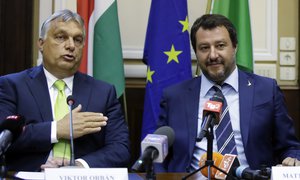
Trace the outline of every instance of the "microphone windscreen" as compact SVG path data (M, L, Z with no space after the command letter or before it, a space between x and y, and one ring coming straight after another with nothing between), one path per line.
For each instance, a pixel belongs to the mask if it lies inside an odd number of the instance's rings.
M222 109L223 103L218 101L208 100L210 101L208 101L204 104L203 111L203 118L209 114L213 114L215 118L216 121L215 124L218 124L220 120L220 117L222 113Z
M7 118L0 123L0 132L1 132L6 129L7 130L11 131L14 137L14 139L20 135L23 130L23 127L25 123L24 117L23 117L19 115L10 115L12 116L7 116Z
M214 165L218 167L219 167L220 164L223 158L223 155L222 154L217 152L213 152L213 158L212 158L214 162ZM199 167L201 167L205 166L205 163L207 159L207 153L206 153L202 155L200 160L199 163ZM214 178L217 171L217 169L213 167L211 167L211 171L210 175L213 179ZM208 177L208 168L206 167L201 169L201 172L204 176Z
M67 98L67 103L68 105L72 105L76 102L75 101L72 95L69 95Z
M173 129L171 127L167 126L163 126L159 128L153 133L159 135L163 135L167 136L168 142L168 147L172 146L174 142L175 138L175 134Z
M154 162L162 163L166 156L167 156L168 152L168 147L169 149L167 137L168 136L156 134L148 134L143 140L141 143L141 148L143 155L149 148L153 150L155 149L157 153L157 157L154 158L153 161Z
M226 174L225 174L222 172L218 170L216 173L215 178L222 179L226 179L226 178L228 174L232 174L235 172L233 172L235 167L239 167L240 163L239 165L239 162L237 158L237 155L229 154L225 154L219 166L219 168L223 170Z

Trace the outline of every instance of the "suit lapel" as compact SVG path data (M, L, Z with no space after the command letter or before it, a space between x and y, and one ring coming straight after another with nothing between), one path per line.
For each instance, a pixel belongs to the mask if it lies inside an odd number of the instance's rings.
M193 79L192 83L187 88L186 92L184 96L185 100L185 109L187 119L189 136L188 141L190 141L189 144L189 154L192 154L194 149L195 142L197 135L198 120L199 100L200 90L201 78L199 77L194 79Z
M88 104L88 100L90 95L92 86L90 84L92 83L88 83L88 79L87 76L84 75L79 72L78 72L74 75L73 86L73 95L75 102L74 106L72 107L74 108L78 106L80 103L82 106L82 111L87 111Z
M29 78L26 79L28 87L36 103L38 104L39 110L44 121L48 120L48 121L53 119L52 114L51 104L49 92L47 84L47 81L43 70L43 66L41 64L40 66L33 68L32 69L30 73L29 71ZM75 100L75 104L73 108L78 106L78 104L82 104L82 111L86 111L88 103L88 98L91 91L91 85L89 85L88 80L86 76L78 72L74 75L73 88L73 96Z
M38 105L39 111L43 119L43 121L48 121L53 119L52 115L51 104L47 82L45 75L43 71L43 67L41 65L39 66L34 68L33 67L31 72L29 72L29 78L26 79L26 82L30 91L32 96L33 96L35 101Z
M239 93L240 113L240 125L242 137L243 144L245 149L248 141L250 122L252 114L252 109L254 94L254 87L255 85L252 77L241 71L239 71Z

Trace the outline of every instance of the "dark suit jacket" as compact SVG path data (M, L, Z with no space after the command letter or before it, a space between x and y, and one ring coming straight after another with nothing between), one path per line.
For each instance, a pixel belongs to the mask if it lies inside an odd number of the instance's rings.
M21 135L12 145L6 153L6 159L8 170L21 170L38 171L41 164L45 163L53 146L50 141L51 127L51 123L53 119L50 98L45 75L42 66L38 66L21 72L0 77L0 122L2 123L7 116L16 114L24 116L26 121L25 127ZM108 119L107 126L103 127L100 132L83 136L74 140L75 158L82 158L88 163L90 167L127 167L130 157L129 146L128 129L119 103L113 86L84 74L78 72L74 75L73 92L75 103L73 107L77 107L78 103L82 105L82 111L99 112L103 113Z
M299 141L295 136L293 123L287 112L283 95L278 86L275 80L239 71L239 93L241 134L246 157L251 169L259 169L262 164L270 166L280 163L285 157L296 157L300 159ZM175 133L175 141L169 155L162 166L159 165L156 167L158 171L181 172L185 172L189 167L191 161L197 135L197 120L199 105L199 96L200 92L201 78L198 77L170 87L164 90L163 97L161 103L162 111L158 122L158 126L168 125L174 129Z

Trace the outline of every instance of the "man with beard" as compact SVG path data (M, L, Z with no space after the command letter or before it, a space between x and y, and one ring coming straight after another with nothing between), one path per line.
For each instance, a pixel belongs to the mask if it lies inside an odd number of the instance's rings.
M228 115L224 115L224 119L220 118L220 122L213 129L214 136L213 143L213 151L222 153L237 154L241 165L248 166L252 169L260 169L261 165L272 166L279 164L291 166L300 165L300 145L299 141L295 136L293 122L288 114L283 95L275 80L239 70L236 64L236 54L238 47L238 42L235 28L231 22L225 17L221 15L207 14L197 19L194 23L191 29L191 40L202 74L198 77L192 79L167 88L164 90L161 102L161 113L158 122L158 127L167 125L174 129L176 136L173 146L169 154L164 163L156 166L156 171L179 172L192 172L199 168L199 162L201 157L207 150L207 139L204 137L200 142L196 141L202 129L201 125L203 120L203 111L205 103L217 92L224 96L223 100L227 102L229 111ZM225 142L219 145L219 140L226 136L227 129L231 129ZM225 121L225 116L229 119L225 126L220 125ZM220 136L217 135L218 127L221 131Z

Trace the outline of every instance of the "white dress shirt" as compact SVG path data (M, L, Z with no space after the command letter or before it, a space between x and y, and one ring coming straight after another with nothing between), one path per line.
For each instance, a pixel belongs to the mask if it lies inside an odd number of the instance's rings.
M49 72L44 68L44 71L46 78L49 92L51 104L53 119L54 117L54 108L58 91L54 84L58 79ZM70 76L72 77L69 77L62 79L66 84L65 89L65 94L67 98L70 95L72 95L73 83L74 76ZM57 135L57 121L55 121L54 118L51 124L51 143L56 143L58 142ZM76 161L80 162L85 168L89 168L89 165L82 159L76 159ZM53 152L51 150L49 157L51 157L53 156Z

